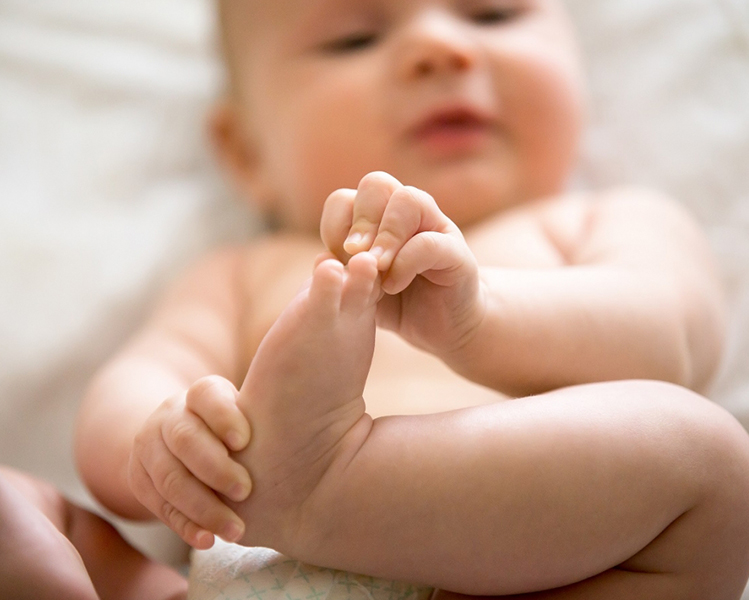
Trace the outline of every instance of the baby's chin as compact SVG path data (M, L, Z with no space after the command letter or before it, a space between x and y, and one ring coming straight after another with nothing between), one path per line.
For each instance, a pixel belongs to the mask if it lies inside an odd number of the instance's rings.
M495 214L518 204L530 198L530 191L518 186L515 177L504 176L498 171L490 172L467 169L447 169L419 182L406 180L405 183L419 187L433 196L443 212L461 228L471 226L488 218Z

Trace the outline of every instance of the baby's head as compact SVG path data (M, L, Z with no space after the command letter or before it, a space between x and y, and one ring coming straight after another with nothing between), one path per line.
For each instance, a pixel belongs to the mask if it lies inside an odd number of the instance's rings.
M362 175L380 169L433 195L444 212L460 226L467 226L509 206L559 192L564 187L576 158L584 104L582 77L571 28L559 0L251 0L220 0L223 41L231 82L227 100L216 111L212 122L219 153L242 190L287 229L316 230L325 198L338 187L356 187Z

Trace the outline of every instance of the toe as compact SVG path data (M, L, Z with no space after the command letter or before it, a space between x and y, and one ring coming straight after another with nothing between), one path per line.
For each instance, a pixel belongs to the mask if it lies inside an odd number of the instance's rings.
M315 268L309 290L309 308L321 316L326 315L338 314L340 307L344 276L344 265L336 259L326 259L319 263Z
M349 261L347 277L342 291L341 310L345 312L359 313L367 308L375 306L379 293L379 275L376 258L366 251L355 256Z

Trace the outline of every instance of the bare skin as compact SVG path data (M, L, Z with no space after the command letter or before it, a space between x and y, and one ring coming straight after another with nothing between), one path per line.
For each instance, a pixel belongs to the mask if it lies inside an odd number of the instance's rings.
M376 302L380 293L375 257L363 253L350 261L346 271L341 263L333 259L323 260L317 267L309 286L294 299L263 341L241 389L237 405L244 411L251 410L266 425L257 431L252 443L252 454L260 453L261 458L257 464L265 475L258 478L251 495L256 498L265 497L267 488L285 490L280 496L295 505L300 497L316 486L332 462L340 438L367 429L371 419L365 415L363 392L374 349ZM258 513L255 520L271 526L264 513ZM279 444L278 439L294 440L286 446ZM241 452L236 459L242 464L247 463ZM298 401L303 402L306 410L299 410ZM289 376L277 377L282 371ZM316 384L305 387L311 380ZM280 501L274 492L274 501ZM287 483L294 484L286 490Z
M405 197L417 200L407 209L435 225L427 233L445 241L426 248L426 255L448 257L449 294L475 307L479 291L488 307L485 334L457 353L449 326L435 339L434 333L445 285L427 285L418 267L422 258L416 252L407 268L381 266L388 295L379 302L378 321L395 332L380 328L365 395L370 415L425 414L492 403L512 395L526 395L603 379L652 378L697 387L713 373L722 334L722 303L704 240L690 219L668 201L646 195L634 197L625 191L590 197L560 197L528 204L462 233L424 193L412 190ZM228 454L249 441L249 430L232 402L262 338L297 291L324 245L314 237L280 234L207 258L175 286L143 329L95 378L80 411L77 451L83 476L107 508L132 519L160 518L195 548L210 548L215 534L236 541L245 525L213 492L238 500L249 491L249 476ZM332 193L321 227L328 250L347 261L345 245L359 200L369 204L374 192L383 198L373 203L383 207L409 189L387 174L375 173L365 176L358 189ZM399 270L415 280L393 296L393 274ZM238 427L239 447L228 439L232 422ZM395 245L410 246L407 230ZM230 489L238 482L243 483L237 497ZM106 424L117 422L115 433Z
M394 579L416 581L469 594L478 594L541 599L738 599L746 579L749 554L749 518L740 509L749 490L749 437L729 415L700 397L675 386L651 382L606 383L569 388L526 399L427 416L371 418L364 411L363 393L373 349L375 271L366 253L353 258L347 271L330 259L318 264L310 287L297 296L264 338L237 402L254 428L253 442L235 457L251 471L255 490L245 502L230 504L248 525L243 544L271 546L306 562ZM446 600L458 595L438 592Z
M195 548L210 547L215 535L238 540L244 526L215 492L237 500L248 491L246 472L228 455L250 439L245 430L234 443L226 436L232 402L263 337L308 275L316 256L327 249L344 262L360 249L392 199L434 197L431 231L418 230L413 238L433 240L445 233L461 252L464 284L445 293L424 272L397 294L397 267L382 267L386 297L378 310L381 327L365 393L372 416L442 412L597 381L641 378L667 381L700 391L715 373L724 336L721 293L704 236L675 202L641 189L618 189L585 194L566 194L584 124L585 90L574 33L561 0L495 1L289 0L220 0L222 33L231 79L231 92L214 108L209 126L218 156L238 191L280 226L264 239L208 257L174 287L149 321L96 376L81 407L75 447L80 471L91 492L110 510L132 519L160 518ZM456 308L470 294L451 340L444 328L432 328L448 295ZM483 292L483 327L476 328L476 288ZM323 214L324 198L333 191L336 207L332 221Z
M209 547L215 535L273 546L314 563L431 584L458 592L506 595L551 588L549 599L574 593L593 598L734 598L746 578L747 530L743 500L748 484L746 436L733 420L697 396L673 385L640 382L579 385L608 380L653 379L701 389L714 374L723 340L722 299L705 238L675 203L647 191L628 189L581 195L565 194L583 122L584 92L572 34L560 1L517 2L232 0L223 2L227 54L231 57L233 95L216 109L210 126L221 159L241 192L275 217L281 230L256 243L209 257L178 283L143 329L96 377L81 408L77 440L78 465L90 489L109 508L129 518L160 518L196 548ZM419 225L401 234L402 249L420 247L403 282L385 248L372 271L370 235L404 199ZM327 249L349 267L326 259L318 264L311 286L296 296L317 255ZM237 404L254 427L229 436ZM374 306L378 269L387 296ZM323 213L324 198L334 190L332 217ZM446 267L422 261L436 256L449 259ZM247 468L252 470L255 489L249 494Z
M0 468L0 597L19 600L181 600L187 597L187 581L172 569L148 559L128 544L113 527L97 516L69 502L51 485L7 468Z

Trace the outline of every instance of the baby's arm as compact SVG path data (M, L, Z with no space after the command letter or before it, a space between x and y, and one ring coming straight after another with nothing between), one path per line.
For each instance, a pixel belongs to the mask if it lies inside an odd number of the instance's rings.
M580 383L621 379L652 379L673 382L699 391L708 385L719 363L724 336L724 299L708 243L696 224L677 203L647 191L622 189L593 200L570 201L564 208L551 209L538 218L553 237L561 228L556 221L570 216L563 213L578 213L579 227L576 237L556 240L567 262L562 268L542 269L482 268L481 275L488 292L486 317L476 336L455 355L445 358L453 368L473 380L520 396Z
M238 254L227 253L204 262L174 289L145 328L95 376L80 410L76 435L76 456L81 475L95 496L110 510L128 518L147 519L155 515L172 527L185 541L197 547L211 546L214 532L231 539L241 535L242 523L218 498L211 488L238 500L248 495L250 483L247 471L229 458L228 449L239 450L249 441L249 426L235 405L237 390L232 382L240 379L237 344L238 302L234 291Z
M379 266L385 273L383 289L391 295L382 300L377 323L396 331L410 342L433 353L465 377L511 395L520 396L584 382L636 378L665 380L697 389L704 387L717 367L723 336L723 304L708 246L698 229L678 206L652 194L623 190L594 201L581 199L552 204L535 212L533 218L550 234L566 263L555 269L476 267L476 261L459 231L426 193L404 187L384 173L367 175L357 191L342 190L331 195L320 227L326 244L341 260L359 251L383 247Z

